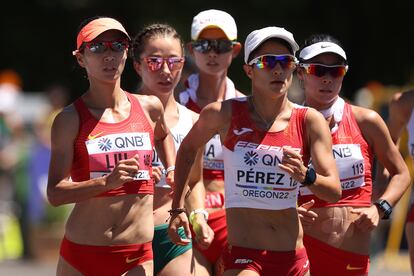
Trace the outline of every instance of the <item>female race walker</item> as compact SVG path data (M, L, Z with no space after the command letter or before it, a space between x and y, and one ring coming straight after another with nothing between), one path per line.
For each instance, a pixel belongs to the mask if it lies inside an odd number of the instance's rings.
M394 142L398 144L403 128L407 128L409 137L408 142L408 147L411 157L414 157L414 113L412 112L414 108L414 90L403 93L397 93L393 98L390 104L389 109L389 118L388 125L391 136ZM413 203L408 214L406 224L406 236L408 243L412 273L414 274L414 203Z
M316 109L324 116L331 131L333 145L332 152L336 162L341 182L342 196L338 202L330 203L315 197L311 190L304 187L300 189L299 203L308 202L303 206L307 209L313 205L312 211L318 215L314 222L305 227L304 243L308 253L312 275L367 275L369 268L370 233L378 224L380 218L387 219L392 209L409 185L409 174L406 166L398 150L395 146L384 122L378 114L374 111L346 103L339 95L343 79L348 68L347 59L345 52L336 40L327 35L314 35L306 41L304 46L299 55L298 77L303 85L305 93L305 105ZM372 164L375 156L390 173L390 182L385 192L376 203L371 203L372 189Z
M297 193L300 185L308 185L311 190L321 198L330 202L336 202L341 196L339 180L331 149L331 139L328 127L320 113L313 109L296 105L288 100L287 93L292 83L293 73L296 67L295 51L299 48L291 33L280 27L269 27L251 32L245 42L244 70L252 83L252 96L213 103L204 108L199 119L184 140L177 155L177 168L175 177L176 189L173 204L174 215L170 225L170 235L174 241L180 242L180 238L175 232L178 226L188 224L185 215L180 212L183 202L183 188L189 169L198 149L217 132L223 143L225 175L225 204L227 219L229 248L224 253L225 275L309 275L309 262L302 240L303 232L297 211ZM305 166L312 157L313 168Z
M72 104L65 108L56 118L52 127L52 148L48 187L48 199L55 206L71 203L75 204L66 225L65 235L61 247L57 271L57 275L120 275L124 274L145 275L153 275L152 249L151 244L154 229L153 214L153 186L151 161L153 145L158 150L166 167L174 166L175 154L173 140L165 123L163 115L163 106L156 96L133 95L121 89L120 84L129 45L129 36L122 25L114 19L105 17L87 19L81 25L77 37L77 48L73 53L81 67L85 68L89 82L89 89ZM174 172L170 171L167 176L169 182L172 182Z
M175 101L173 92L179 81L184 63L184 50L181 38L174 28L165 24L152 24L142 29L135 37L132 44L132 50L135 70L142 80L142 85L139 91L140 94L157 96L161 101L165 110L164 117L173 137L176 150L178 149L182 141L198 118L198 114L181 105ZM175 167L164 168L156 151L152 159L153 170L156 180L154 198L154 221L155 225L153 245L154 259L154 275L195 275L192 247L190 240L186 245L180 246L171 242L167 232L169 215L168 211L171 207L172 199L171 195L172 189L166 181L164 174ZM188 185L192 188L196 185L201 186L201 193L196 199L189 202L189 211L192 211L193 221L205 229L209 229L206 221L208 214L204 211L204 189L202 181L202 157L201 151L192 169ZM200 238L199 243L206 245L213 239L214 233L207 233L208 237L204 239L198 236L195 238ZM186 238L183 228L178 230L182 239ZM194 188L191 194L195 194Z
M213 102L244 96L241 92L237 91L234 84L227 76L228 69L232 61L239 53L242 45L237 41L237 26L232 16L224 11L211 9L200 12L193 19L191 30L191 41L188 45L189 51L193 58L199 72L189 76L186 82L187 89L179 94L180 102L188 108L198 113L207 105ZM215 135L205 146L203 168L203 180L207 194L205 205L209 214L208 223L215 233L215 238L208 249L195 242L194 247L199 273L203 270L203 275L221 275L223 267L221 259L221 255L227 243L227 231L224 204L224 171L221 141L219 135Z

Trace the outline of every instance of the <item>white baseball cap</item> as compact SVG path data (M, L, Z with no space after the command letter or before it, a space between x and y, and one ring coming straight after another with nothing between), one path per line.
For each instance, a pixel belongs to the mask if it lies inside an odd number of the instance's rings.
M211 9L203 11L196 15L193 19L191 30L191 40L197 40L200 34L204 29L209 28L218 28L222 30L225 34L229 40L237 40L237 27L234 18L229 14L225 12L220 10Z
M291 47L294 55L299 48L299 47L294 38L292 33L280 27L271 26L257 30L255 30L248 35L245 42L245 47L244 49L245 53L244 60L247 65L250 53L255 50L258 46L267 40L271 38L279 38L286 41Z
M335 43L331 42L318 42L314 44L312 44L302 49L299 55L300 60L308 60L320 54L325 53L334 53L340 56L346 61L347 59L345 52L340 46Z

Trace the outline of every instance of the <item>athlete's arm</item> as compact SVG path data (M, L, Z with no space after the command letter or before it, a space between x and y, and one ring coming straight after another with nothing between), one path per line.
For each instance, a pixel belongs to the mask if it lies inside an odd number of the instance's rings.
M387 123L388 128L392 139L395 144L399 147L400 138L404 128L407 124L410 117L412 108L413 106L412 102L414 99L414 91L410 91L405 93L398 93L393 96L391 101L389 105L389 115ZM377 160L377 168L375 178L375 185L373 188L373 199L375 200L379 198L384 192L390 178L389 173L385 167Z
M332 143L330 130L323 116L317 111L311 108L309 108L306 114L306 129L312 162L312 164L317 174L316 182L307 187L319 198L329 202L335 202L339 200L341 196L341 188L337 168L332 153Z
M385 123L379 115L379 114L374 111L359 107L353 106L352 109L358 124L362 132L364 137L370 146L379 161L389 173L390 177L390 180L385 191L380 197L382 199L386 199L393 207L402 196L410 184L410 177L408 169L398 149L395 145ZM378 210L375 205L365 212L360 212L361 216L361 224L364 223L365 229L369 230L378 224ZM371 222L362 222L364 220L371 220Z
M403 130L407 124L411 114L412 109L414 106L413 102L414 100L414 90L403 93L398 93L394 95L389 105L389 116L387 124L391 137L395 144L399 143L399 139Z
M202 111L198 120L186 136L181 144L177 154L175 178L174 196L172 206L173 209L181 208L184 207L184 199L188 176L191 168L200 149L217 133L224 133L229 123L231 114L230 103L225 101L221 103L217 102L207 105ZM188 227L188 221L185 215L179 214L172 217L170 221L169 235L172 241L181 245L181 241L179 237L176 233L177 228L181 226Z
M205 189L202 177L203 157L203 147L201 147L198 152L196 156L195 161L191 169L188 183L189 189L186 196L186 205L187 213L190 214L195 210L205 210ZM196 235L195 239L197 240L198 244L207 248L211 243L214 237L214 232L209 226L205 217L202 212L195 212L191 221L194 231ZM192 111L193 119L193 125L198 119L199 115Z
M165 169L172 167L175 163L175 148L173 138L168 127L167 126L164 117L164 109L162 104L156 96L152 96L140 95L139 98L142 104L143 108L147 111L150 118L154 125L154 140L155 148L160 159L163 164ZM169 185L173 186L174 174L174 170L170 170L172 171L167 172L166 181Z
M137 172L138 161L134 158L124 160L119 162L112 173L106 176L81 182L73 182L69 180L70 172L73 160L74 142L78 134L79 124L79 118L72 104L57 115L52 126L51 137L51 156L49 170L47 192L48 199L51 204L55 206L70 203L74 203L89 199L101 193L119 186L128 181L133 180L132 175Z

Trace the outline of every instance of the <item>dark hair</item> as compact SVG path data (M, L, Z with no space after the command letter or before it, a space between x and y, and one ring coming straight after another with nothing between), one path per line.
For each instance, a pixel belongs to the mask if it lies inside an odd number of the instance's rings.
M139 62L140 56L144 51L145 46L148 40L155 37L171 37L177 39L180 43L181 48L184 56L184 46L183 41L181 37L178 33L171 25L165 24L156 23L147 26L142 29L133 39L132 46L130 53L133 60Z
M332 36L328 34L313 34L304 41L304 44L302 48L300 49L299 53L306 47L321 42L331 42L336 44L342 48L342 46L339 40ZM304 61L304 60L299 58L299 61Z
M290 54L294 55L292 47L286 40L280 38L276 38L274 37L263 41L259 46L250 53L248 58L248 62L250 62L256 54L261 48L264 43L270 41L276 42L283 45L284 46L289 50Z

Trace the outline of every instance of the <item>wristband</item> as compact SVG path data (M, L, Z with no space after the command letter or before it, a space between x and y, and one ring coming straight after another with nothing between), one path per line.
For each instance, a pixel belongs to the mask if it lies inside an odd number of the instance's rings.
M170 172L175 170L175 166L173 166L175 165L171 166L166 169L165 170L165 175L166 175Z
M187 212L186 211L186 208L175 208L168 210L168 211L170 215L170 216L177 215L183 213Z
M182 213L186 213L186 208L182 207L184 208L175 208L168 210L168 211L170 215L166 220L167 223L173 216L174 216L178 215Z
M190 224L193 225L193 222L195 218L195 215L200 213L203 214L204 217L207 223L209 215L209 213L204 209L196 209L194 210L190 213L189 220Z

